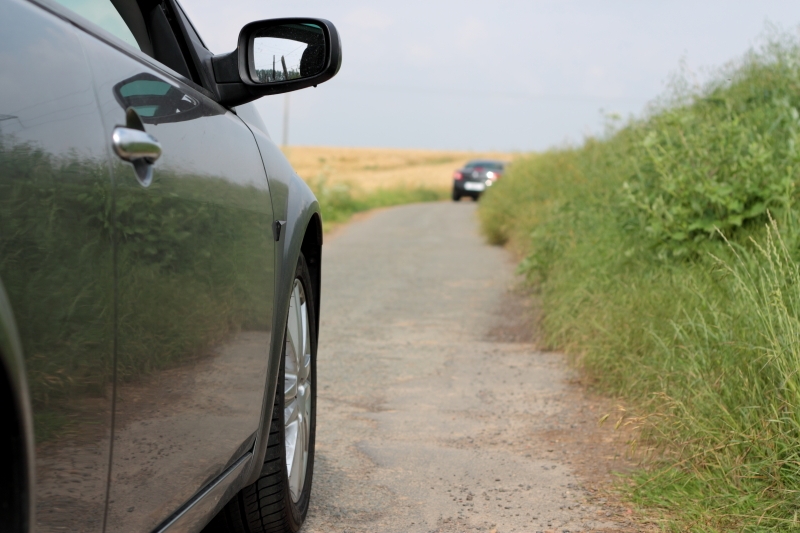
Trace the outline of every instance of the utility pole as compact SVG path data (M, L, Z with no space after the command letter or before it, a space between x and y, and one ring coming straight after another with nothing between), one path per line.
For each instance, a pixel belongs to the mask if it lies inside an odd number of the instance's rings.
M289 93L286 93L284 99L284 105L283 128L283 136L282 143L284 148L288 148L289 122L290 98Z

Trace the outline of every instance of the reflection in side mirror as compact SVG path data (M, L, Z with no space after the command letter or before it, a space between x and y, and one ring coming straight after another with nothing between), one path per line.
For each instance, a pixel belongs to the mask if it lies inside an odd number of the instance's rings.
M283 18L257 21L245 25L240 32L236 51L211 57L212 90L218 102L226 107L238 106L262 96L284 93L318 85L332 79L340 69L342 60L342 49L339 35L334 25L327 20L311 18Z
M271 83L311 77L323 72L327 55L323 28L310 22L301 24L284 24L263 29L253 34L252 55L252 78L260 83Z

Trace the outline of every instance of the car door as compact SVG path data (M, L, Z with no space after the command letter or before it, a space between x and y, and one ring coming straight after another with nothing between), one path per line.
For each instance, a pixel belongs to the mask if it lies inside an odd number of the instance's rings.
M112 186L107 159L107 141L93 89L90 70L74 27L58 13L24 0L0 1L0 293L5 289L22 346L35 433L35 472L36 530L42 533L55 531L102 532L105 503L111 434L114 317L113 294ZM11 439L9 421L3 419L3 441ZM0 524L2 531L13 525Z
M90 30L81 36L93 73L107 141L116 151L109 156L114 180L118 320L117 327L115 424L106 531L141 531L154 529L251 448L261 415L271 337L274 285L274 247L272 206L263 164L252 133L235 114L219 105L192 80L191 59L183 55L178 35L171 33L169 4L140 2L146 33L133 31L143 51ZM120 158L119 136L143 130L161 144L162 155L151 165L141 160L135 165Z

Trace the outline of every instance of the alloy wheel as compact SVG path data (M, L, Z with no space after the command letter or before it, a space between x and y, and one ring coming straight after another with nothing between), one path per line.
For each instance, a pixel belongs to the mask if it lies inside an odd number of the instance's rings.
M311 415L311 344L307 303L303 286L299 279L295 279L290 300L287 328L284 366L285 370L284 383L284 436L286 464L289 484L292 501L297 502L301 496L305 480L308 461Z

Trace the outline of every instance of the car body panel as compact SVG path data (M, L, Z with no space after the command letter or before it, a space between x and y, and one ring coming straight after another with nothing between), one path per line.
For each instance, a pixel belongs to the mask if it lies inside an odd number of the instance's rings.
M453 197L468 196L477 198L490 187L495 181L501 177L504 170L505 163L501 161L483 160L469 161L464 167L455 172L461 175L461 179L453 179Z
M208 91L50 0L1 0L0 5L0 52L0 78L0 285L9 284L7 302L0 301L0 354L6 372L16 381L24 432L33 449L32 425L36 427L36 483L38 531L102 531L136 530L197 531L239 490L259 477L263 463L284 339L290 287L301 250L309 264L319 324L321 223L318 201L271 140L258 115L240 117L215 103ZM130 166L115 157L110 140L114 127L127 125L126 105L139 109L147 130L165 146L150 188L139 184ZM189 290L179 291L179 275L195 280ZM166 107L178 105L180 113L158 113L159 99ZM278 243L273 237L273 220L284 222ZM16 227L21 208L27 208L24 228ZM183 241L200 237L199 243L188 247ZM17 250L21 238L31 246ZM197 223L204 216L213 223Z
M297 262L302 249L305 254L315 284L313 288L317 321L316 327L319 332L320 278L319 274L322 239L321 217L318 202L306 183L298 176L284 155L271 139L260 117L250 103L238 108L240 116L252 131L257 142L268 177L276 221L287 222L282 226L280 238L277 243L275 269L276 282L274 331L281 333L273 336L272 355L282 354L290 293ZM254 466L263 463L270 428L268 423L272 415L272 402L277 384L280 360L277 356L272 358L266 386L267 392L262 412L262 424L254 451ZM259 477L260 469L256 468L249 474L249 481L253 482ZM308 244L304 251L304 241Z
M115 186L115 240L117 247L117 378L114 437L107 523L107 530L153 530L251 449L261 416L273 326L274 250L272 202L261 156L251 132L237 116L178 79L84 33L82 40L96 79L96 89L108 139L115 127L126 123L126 108L137 110L147 132L160 141L164 153L154 165L152 183L146 187L139 183L132 165L110 154Z
M14 371L26 376L35 427L37 530L43 532L55 530L98 532L102 530L109 460L113 382L113 251L109 221L112 203L112 187L103 132L88 65L73 26L25 1L5 0L0 5L0 37L4 54L0 55L0 201L0 277L5 288L15 325L4 319L3 329L15 328L4 337L19 337L25 368Z
M206 487L187 505L172 516L161 526L157 529L157 533L189 533L198 531L212 519L220 510L243 486L247 471L252 467L253 459L253 454L249 452L237 460L230 468Z

